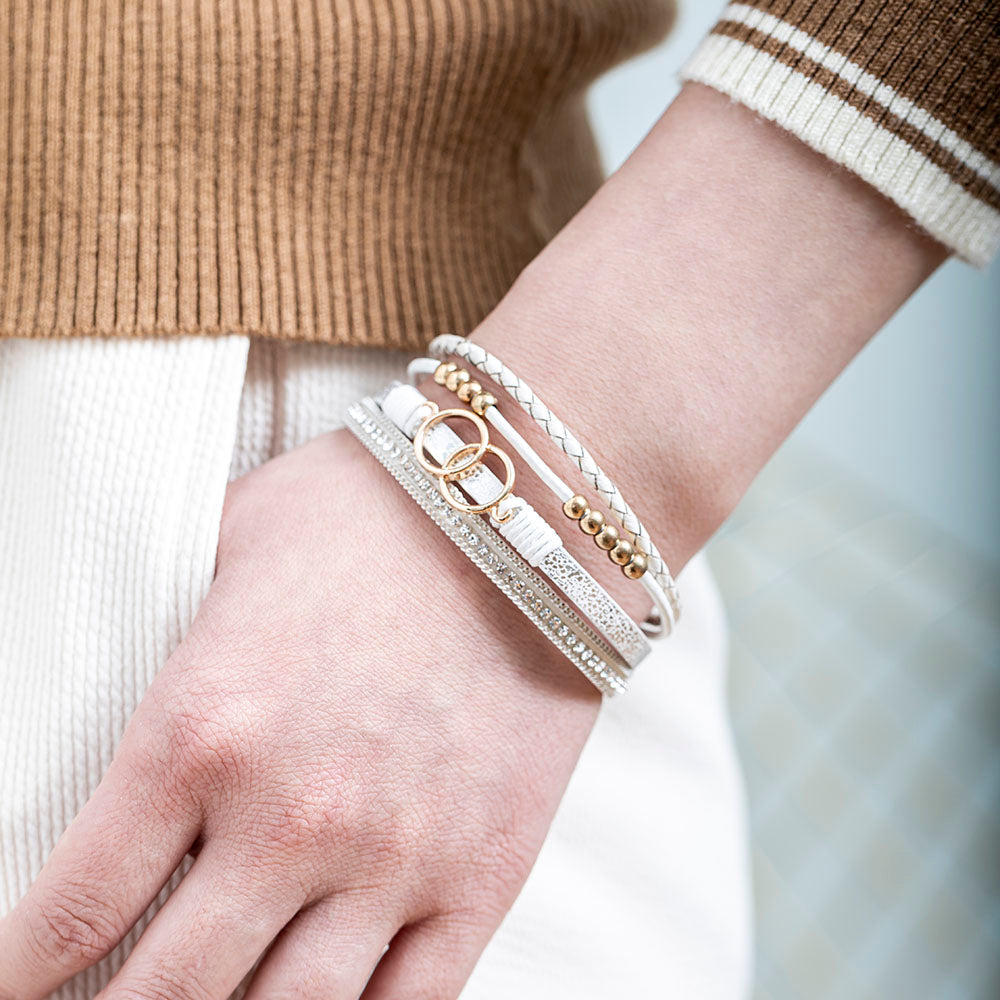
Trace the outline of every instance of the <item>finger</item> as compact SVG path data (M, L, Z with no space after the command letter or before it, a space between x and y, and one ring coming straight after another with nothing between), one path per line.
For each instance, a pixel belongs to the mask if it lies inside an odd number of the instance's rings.
M398 921L390 917L373 897L359 899L356 893L342 893L317 903L297 916L284 930L254 976L244 1000L272 1000L275 996L287 1000L356 1000L389 941L398 928Z
M388 951L379 963L360 1000L455 1000L463 988L488 940L488 933L467 917L457 914L448 914L429 918L405 928L392 940Z
M44 997L68 978L98 961L112 950L141 916L180 863L198 833L200 818L194 804L183 795L170 796L167 778L147 760L134 766L135 750L119 753L96 790L60 839L38 877L23 898L0 923L0 983L8 994L27 1000Z
M193 867L152 921L119 972L99 995L100 1000L225 1000L256 963L271 942L302 905L304 896L301 886L267 870L257 858L245 855L227 841L216 839L207 841Z

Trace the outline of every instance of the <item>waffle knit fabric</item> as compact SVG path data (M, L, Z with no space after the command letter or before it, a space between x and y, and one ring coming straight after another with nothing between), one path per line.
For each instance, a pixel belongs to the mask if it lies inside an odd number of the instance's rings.
M602 171L582 104L587 85L603 70L661 39L673 17L674 0L4 0L0 10L0 336L248 334L273 338L419 348L439 331L467 332L492 308L521 270L601 183ZM872 183L957 254L983 265L1000 243L1000 7L992 0L761 0L728 7L683 74L732 95Z
M0 340L0 666L0 915L24 893L58 838L99 782L126 724L152 678L184 635L212 580L218 528L227 480L336 425L346 404L402 372L402 357L394 352L262 341L229 336L144 339ZM610 997L742 1000L749 983L749 887L743 795L725 710L726 623L704 556L696 558L682 575L687 611L674 636L645 661L628 696L604 705L534 870L463 994L463 1000L603 1000ZM89 1000L106 984L185 871L183 865L137 927L109 957L56 992L52 1000Z

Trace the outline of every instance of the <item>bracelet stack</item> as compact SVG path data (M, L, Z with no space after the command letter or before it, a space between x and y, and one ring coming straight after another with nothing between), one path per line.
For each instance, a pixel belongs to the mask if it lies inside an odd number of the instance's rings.
M534 392L528 384L494 355L463 337L443 334L430 343L429 352L432 357L443 361L451 354L466 361L505 390L563 451L590 482L608 506L612 515L635 539L635 545L646 557L649 567L665 594L671 610L667 630L679 617L681 608L679 594L674 581L647 531L612 481L570 430ZM487 393L488 398L480 398L479 404L485 412L496 408L496 398Z
M567 497L563 504L563 512L569 517L579 522L581 530L592 536L598 547L606 551L611 561L617 564L628 578L636 580L641 578L648 567L647 557L626 539L622 539L617 528L606 523L605 517L600 511L592 509L585 497L575 493ZM429 359L417 359L408 368L410 375L432 374L435 382L454 392L460 399L469 403L476 414L487 417L510 438L513 429L498 413L496 396L483 390L480 383L471 379L470 373L453 362L432 363ZM518 434L516 447L525 459L530 455L534 465L542 461ZM559 496L570 489L560 482L560 488L555 491ZM552 479L558 479L553 472Z
M441 409L411 384L394 383L377 395L355 403L348 411L348 426L445 533L524 615L606 695L624 691L633 670L649 651L647 636L668 633L679 616L680 605L675 583L644 527L614 485L576 438L513 372L486 351L460 337L446 336L431 342L433 358L417 359L408 367L411 383L428 374L469 407ZM508 452L488 438L492 426L559 499L562 515L576 522L629 578L643 584L655 606L643 624L638 626L588 571L567 551L557 530L536 510L515 494L516 468ZM447 355L463 358L511 394L585 474L629 537L607 521L605 514L564 482L501 414L496 396ZM460 420L472 424L477 440L463 441L446 422ZM487 456L501 465L502 479L485 466Z
M631 670L621 658L480 516L459 513L442 499L431 476L416 462L411 442L382 412L376 401L369 397L349 407L346 425L400 484L410 496L481 572L604 694L612 695L625 690Z

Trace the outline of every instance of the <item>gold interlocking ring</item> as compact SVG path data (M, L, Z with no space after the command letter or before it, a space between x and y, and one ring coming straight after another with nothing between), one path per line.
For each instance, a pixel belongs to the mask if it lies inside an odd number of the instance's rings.
M488 429L482 418L470 410L457 408L434 411L421 422L413 438L413 444L417 461L428 473L440 479L453 477L457 478L461 473L466 472L478 464L489 448ZM446 466L439 466L428 460L425 455L424 441L427 434L434 425L452 417L468 419L477 428L480 438L478 444L469 443L453 455ZM471 448L473 452L472 457L458 466L452 467L451 462L456 455L468 452Z
M495 511L496 506L513 491L515 479L515 468L510 458L504 451L490 443L486 443L484 451L494 455L500 459L505 469L506 477L501 493L487 504L468 504L456 498L449 485L450 474L455 471L451 468L453 462L464 454L477 449L475 443L468 443L452 454L445 466L446 475L438 478L437 486L445 500L456 509L464 513L477 514L493 512L496 519L502 522L509 520L513 512L501 517ZM476 459L477 465L480 459Z

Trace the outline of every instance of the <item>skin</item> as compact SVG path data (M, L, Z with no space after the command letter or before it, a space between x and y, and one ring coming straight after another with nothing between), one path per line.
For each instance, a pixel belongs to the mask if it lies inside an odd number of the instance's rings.
M195 863L100 998L223 1000L263 956L248 997L389 1000L454 998L526 878L600 705L598 695L440 535L347 433L338 431L279 457L231 485L223 515L216 580L190 632L148 689L99 788L63 836L27 896L0 924L0 999L37 999L114 948L189 850ZM627 163L531 265L474 335L530 382L591 448L637 507L675 572L703 545L783 438L838 372L946 255L879 195L777 128L712 92L689 85ZM618 575L580 532L567 535L573 548L637 615L646 611L641 588ZM545 511L552 503L526 475L518 491ZM544 454L548 446L513 406L504 409ZM363 537L354 532L358 511L366 512Z

